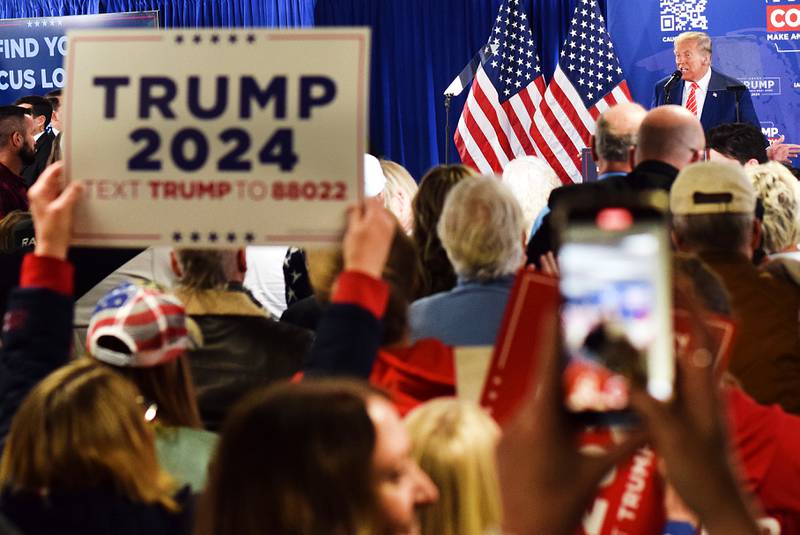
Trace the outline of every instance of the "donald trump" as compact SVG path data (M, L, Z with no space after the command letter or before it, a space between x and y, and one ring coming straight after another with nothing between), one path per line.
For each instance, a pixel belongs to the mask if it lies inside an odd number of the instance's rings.
M760 124L754 108L749 90L740 81L719 72L711 67L712 45L710 37L703 32L686 32L679 35L674 42L675 61L677 69L673 75L664 78L656 83L652 107L668 104L681 105L697 116L706 132L717 125L728 123L743 122L750 123L760 128Z

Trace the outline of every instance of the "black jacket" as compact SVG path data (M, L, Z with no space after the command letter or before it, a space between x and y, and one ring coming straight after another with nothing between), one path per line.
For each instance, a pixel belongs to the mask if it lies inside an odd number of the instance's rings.
M188 353L202 419L209 430L218 430L231 406L253 388L291 377L302 368L304 360L311 346L313 335L307 330L268 318L264 310L257 306L241 288L232 287L228 290L189 291L179 288L175 292L184 304L189 315L198 325L203 337L203 346Z
M0 352L0 452L4 444L14 415L27 394L42 379L69 360L73 306L71 298L50 290L37 288L24 288L13 291L4 323L3 346Z
M132 502L109 491L98 490L68 493L52 493L46 496L25 492L13 493L6 489L0 497L0 511L26 535L189 535L192 530L193 506L194 500L186 487L175 497L182 510L178 513L172 513L160 506Z
M650 160L641 163L630 173L623 176L613 176L601 181L563 186L552 191L548 203L551 212L544 217L541 226L528 242L526 251L528 263L539 265L539 257L549 251L556 251L554 235L556 231L552 216L552 211L562 204L580 202L586 202L602 204L603 200L616 195L632 193L638 193L656 190L669 191L678 173L677 169L663 162Z
M35 146L35 157L34 162L24 168L21 174L27 186L30 187L47 166L47 162L51 153L54 140L56 136L50 131L45 131L37 140Z

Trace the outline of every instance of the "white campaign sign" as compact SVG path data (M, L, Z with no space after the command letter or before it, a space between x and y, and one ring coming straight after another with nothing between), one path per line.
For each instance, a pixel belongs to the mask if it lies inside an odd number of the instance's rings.
M370 36L366 28L280 31L252 30L127 30L70 32L67 65L65 153L67 180L82 180L88 185L75 222L76 243L92 245L135 246L158 244L213 247L268 243L331 243L339 239L347 205L363 197L363 160L367 115Z

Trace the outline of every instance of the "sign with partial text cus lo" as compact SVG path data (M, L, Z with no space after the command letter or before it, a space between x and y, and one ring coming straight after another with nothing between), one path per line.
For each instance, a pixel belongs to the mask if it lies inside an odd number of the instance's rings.
M279 30L150 30L70 32L67 67L65 155L67 179L85 181L87 191L75 217L75 242L88 245L127 246L166 244L182 247L231 247L260 243L307 244L336 242L340 237L347 205L363 197L363 168L368 95L369 33L367 29Z

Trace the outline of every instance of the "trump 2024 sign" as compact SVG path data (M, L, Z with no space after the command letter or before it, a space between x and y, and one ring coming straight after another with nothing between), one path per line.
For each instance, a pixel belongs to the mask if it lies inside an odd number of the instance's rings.
M361 197L368 83L369 32L363 29L329 30L278 31L246 30L154 31L150 30L71 32L67 61L65 157L68 180L83 180L87 187L74 224L77 243L118 246L165 244L187 247L226 247L260 243L324 243L339 240L345 207Z

